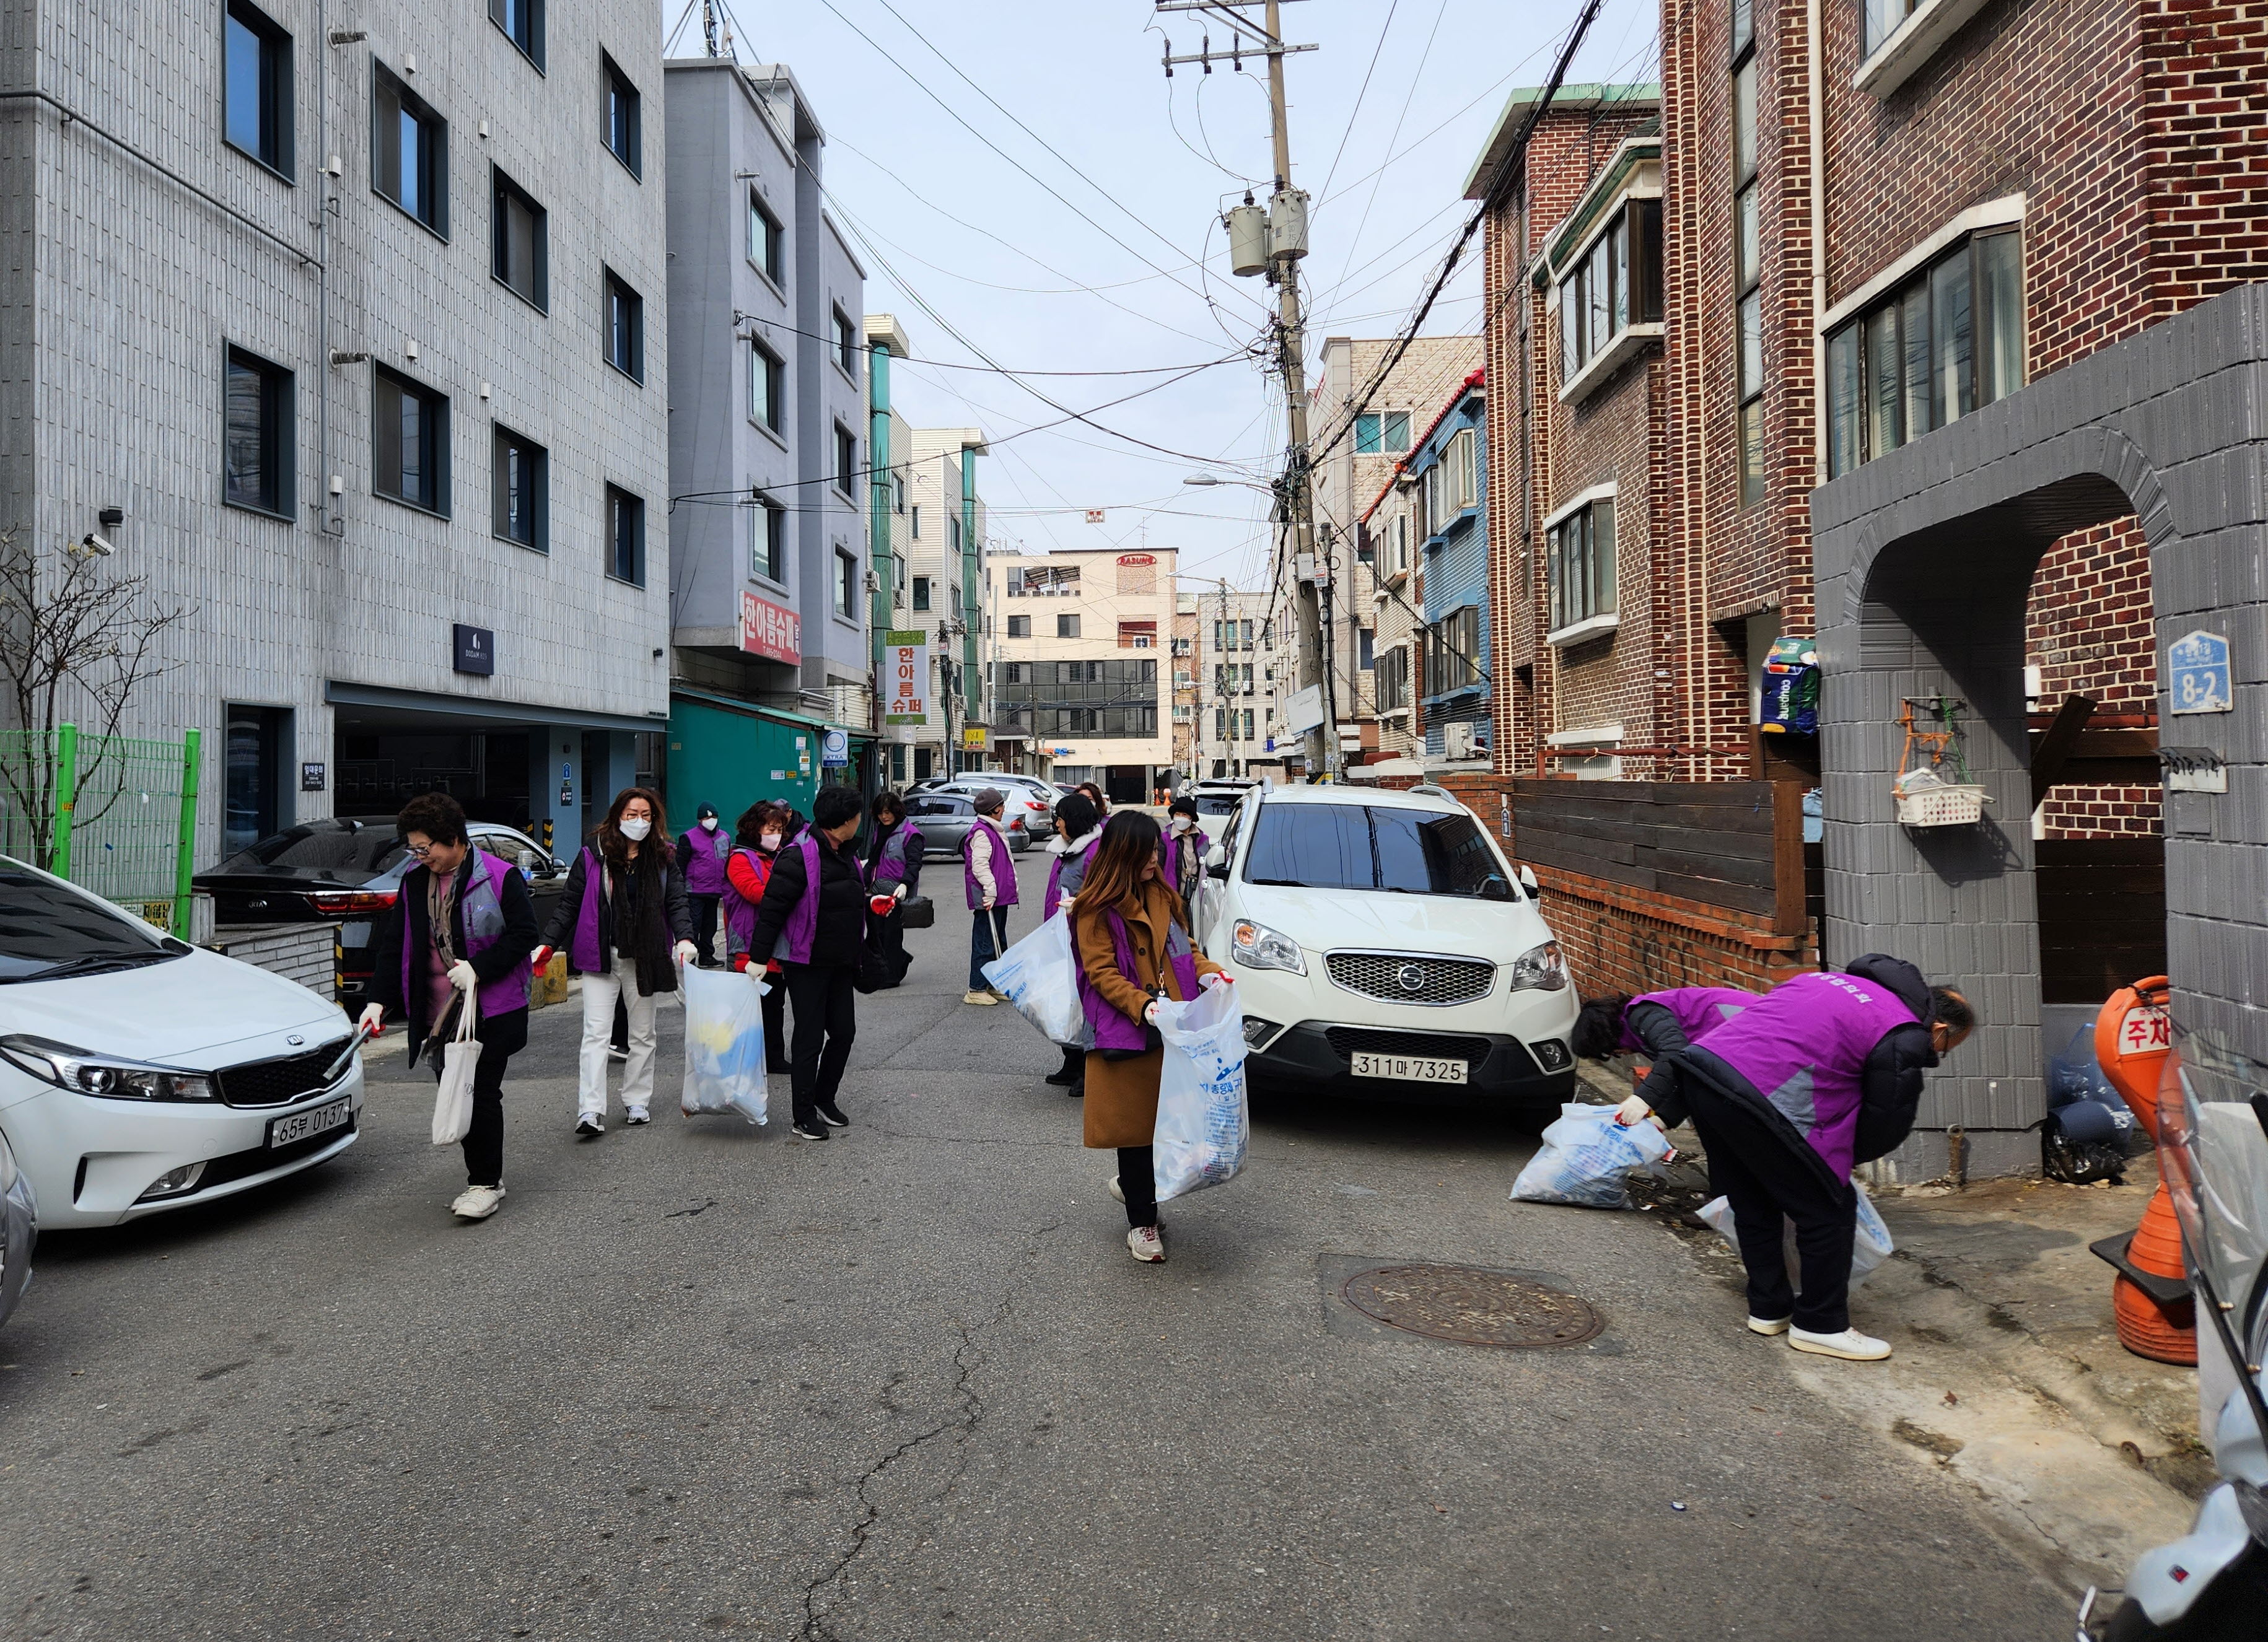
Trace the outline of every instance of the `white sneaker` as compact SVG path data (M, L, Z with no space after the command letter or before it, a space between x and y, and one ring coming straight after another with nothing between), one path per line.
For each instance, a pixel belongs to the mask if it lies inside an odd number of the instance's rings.
M1790 1345L1799 1351L1852 1361L1874 1361L1885 1359L1892 1356L1892 1348L1887 1342L1865 1335L1852 1328L1835 1334L1815 1333L1791 1327L1787 1335Z
M1791 1328L1791 1319L1769 1320L1759 1318L1752 1314L1747 1318L1747 1326L1749 1331L1761 1336L1772 1336L1786 1333Z
M459 1218L468 1220L484 1219L494 1214L505 1196L505 1189L499 1184L495 1186L470 1186L453 1202L450 1211Z
M585 1113L578 1116L575 1132L578 1138L593 1138L603 1135L605 1127L602 1116L595 1113Z
M624 1120L626 1126L636 1126L646 1124L651 1121L647 1108L642 1106L628 1108Z
M1131 1228L1126 1238L1130 1255L1138 1262L1148 1263L1165 1263L1167 1255L1160 1228L1154 1226Z
M1108 1189L1111 1197L1123 1204L1124 1200L1120 1177L1114 1175L1108 1182Z
M969 990L965 993L962 1000L964 1004L990 1006L997 1005L1003 1000L998 996L988 990Z

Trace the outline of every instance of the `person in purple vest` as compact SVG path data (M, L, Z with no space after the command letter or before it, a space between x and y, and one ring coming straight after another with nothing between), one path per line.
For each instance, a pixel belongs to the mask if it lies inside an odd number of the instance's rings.
M1184 797L1174 799L1169 806L1164 847L1166 880L1188 906L1193 906L1203 879L1204 858L1211 841L1200 826L1197 805L1192 798Z
M693 920L698 962L703 968L719 967L713 946L718 927L720 902L727 888L725 865L733 847L731 838L722 830L716 807L705 803L698 806L696 827L678 840L677 858L685 876L688 900Z
M901 983L911 963L904 946L904 924L899 903L918 892L918 879L925 848L923 833L909 820L904 800L894 791L886 789L877 794L871 807L873 822L870 849L864 868L869 900L870 935L874 950L888 963L892 987Z
M1786 981L1685 1048L1663 1056L1648 1080L1647 1099L1670 1127L1690 1117L1705 1152L1712 1186L1727 1198L1747 1274L1749 1329L1764 1336L1785 1335L1800 1351L1850 1360L1878 1360L1890 1356L1891 1346L1850 1326L1848 1292L1855 1228L1854 1166L1895 1150L1912 1128L1926 1070L1964 1040L1975 1026L1975 1013L1960 991L1929 984L1912 964L1882 954L1853 961L1845 973L1808 973ZM1791 1288L1783 1250L1783 1219L1793 1220L1801 1274L1800 1294ZM1666 1067L1675 1076L1659 1091L1653 1085Z
M1194 949L1181 900L1162 879L1158 823L1140 810L1120 810L1104 827L1101 844L1071 915L1079 995L1096 1046L1086 1057L1083 1144L1092 1149L1116 1149L1118 1171L1108 1189L1126 1205L1129 1251L1137 1261L1153 1263L1167 1258L1156 1207L1152 1146L1163 1061L1163 1044L1152 1022L1159 1000L1193 1000L1201 986L1229 982L1220 966Z
M825 1141L828 1129L849 1126L836 1095L856 1033L855 976L865 938L867 891L851 842L861 824L865 803L854 787L823 786L815 797L811 821L801 836L780 849L773 863L748 943L751 953L778 958L794 1019L791 1060L793 1132L801 1140Z
M471 1123L461 1143L468 1184L451 1205L453 1214L470 1221L493 1215L504 1197L502 1083L509 1058L526 1044L531 953L537 944L537 926L528 887L517 868L470 846L461 805L447 794L431 793L413 799L398 815L397 828L416 864L405 873L393 907L380 918L374 939L373 996L359 1021L375 1037L389 1008L404 1014L410 1063L432 1043L438 1076L441 1044L454 1035L467 990L474 990L479 1016L474 1030L481 1049L475 1072Z
M784 1027L785 992L779 964L768 957L758 958L749 951L757 914L773 863L783 845L789 811L784 804L761 799L743 813L736 824L735 848L727 863L728 887L723 902L729 965L765 986L762 1005L767 1057L767 1075L784 1075L790 1071Z
M1616 1054L1643 1053L1654 1063L1645 1076L1646 1099L1635 1096L1624 1103L1622 1115L1626 1123L1650 1115L1650 1099L1664 1096L1675 1079L1675 1067L1662 1061L1739 1013L1763 995L1728 988L1681 988L1633 997L1612 994L1585 1003L1570 1035L1571 1052L1584 1058L1605 1060Z
M1092 802L1082 792L1072 792L1057 801L1053 821L1057 836L1048 846L1053 858L1042 902L1042 923L1073 903L1100 845L1102 822ZM1064 1088L1071 1099L1084 1095L1085 1049L1076 1044L1064 1044L1062 1065L1044 1080L1048 1085Z
M583 1027L578 1069L578 1137L589 1141L603 1135L608 1100L607 1072L610 1029L618 1001L628 1012L628 1050L622 1090L626 1125L646 1124L654 1086L655 998L677 990L677 968L697 957L683 875L676 863L659 795L649 789L630 786L617 794L587 845L578 852L536 954L539 968L564 943L571 973L582 976Z
M966 899L972 914L972 933L966 1004L992 1005L1004 1000L983 976L982 968L1006 950L1007 909L1018 903L1019 892L1013 857L996 822L1005 806L1005 794L989 785L974 793L972 803L978 818L962 839Z

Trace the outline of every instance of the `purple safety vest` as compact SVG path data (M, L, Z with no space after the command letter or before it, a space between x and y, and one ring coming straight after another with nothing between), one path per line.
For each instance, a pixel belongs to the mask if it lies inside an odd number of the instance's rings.
M1837 972L1800 975L1754 1001L1737 1016L1711 1031L1703 1047L1734 1068L1801 1134L1840 1180L1851 1174L1862 1092L1861 1072L1867 1057L1888 1033L1918 1018L1886 986Z
M869 887L874 894L886 893L888 887L904 880L908 875L907 864L909 853L917 859L925 846L922 834L909 819L899 823L886 840L872 867Z
M682 864L688 895L722 895L729 885L725 866L733 850L732 841L721 827L712 832L697 826L683 836L686 858Z
M1059 852L1056 853L1042 901L1042 921L1054 917L1065 894L1075 896L1099 850L1101 840L1099 836L1074 858Z
M1664 1006L1675 1016L1690 1042L1697 1042L1761 999L1761 995L1728 988L1685 988L1651 993L1633 999L1624 1012L1624 1023L1617 1047L1622 1053L1645 1052L1645 1048L1627 1025L1628 1011L1642 1003Z
M473 857L479 869L459 905L466 933L468 961L493 946L504 932L504 920L500 899L505 874L515 870L498 858L475 848ZM527 1006L531 968L525 957L516 968L497 980L482 984L477 992L480 1012L483 1019ZM407 936L409 923L405 909L402 949L402 995L405 1000L411 997L412 951ZM422 887L413 892L406 874L399 894L424 893ZM430 873L431 868L422 867L417 870Z
M1168 886L1182 895L1187 874L1192 867L1201 872L1204 857L1211 843L1210 836L1200 828L1193 828L1185 837L1167 835L1164 842L1165 854L1164 865Z
M965 836L961 850L968 907L973 910L982 909L984 899L983 887L974 871L972 843L980 828L989 834L993 843L992 866L996 885L994 907L1003 909L1018 904L1019 889L1012 858L1004 836L989 819L980 818Z
M720 897L727 933L727 956L747 952L754 934L757 914L756 903L747 901L733 884L728 874ZM768 880L770 865L755 849L741 848L733 852L747 858L760 875Z
M1097 1049L1141 1050L1149 1047L1145 1023L1130 1019L1107 1000L1090 983L1082 962L1077 967L1076 983L1086 1022L1094 1033ZM1167 956L1184 1002L1195 998L1198 992L1197 976L1189 936L1178 921L1169 924L1167 939ZM1105 911L1112 932L1116 962L1121 975L1131 981L1137 975L1136 958L1127 922L1115 908Z
M802 852L805 866L806 890L788 917L770 956L786 963L808 964L817 924L821 897L821 847L815 829L807 827L793 843L784 845L782 853L790 849Z

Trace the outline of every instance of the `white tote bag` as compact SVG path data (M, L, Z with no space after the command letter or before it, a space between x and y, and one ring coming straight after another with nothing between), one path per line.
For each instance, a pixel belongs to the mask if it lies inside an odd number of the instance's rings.
M1154 1021L1164 1045L1153 1145L1153 1172L1158 1202L1228 1181L1241 1169L1249 1138L1243 1014L1234 985L1219 983L1185 1004L1161 1000Z
M460 1143L470 1129L475 1069L483 1046L474 1037L477 1019L476 988L468 988L461 996L456 1035L444 1045L444 1059L431 1127L431 1144L444 1145Z
M748 972L711 971L688 966L679 974L685 1010L685 1066L680 1108L686 1116L735 1112L757 1126L768 1123L767 1054L761 999L770 989L756 977L762 971L753 967Z
M1005 954L983 967L982 973L1024 1017L1054 1042L1091 1048L1094 1042L1077 988L1078 968L1066 913L1058 911L1031 934L1010 946Z

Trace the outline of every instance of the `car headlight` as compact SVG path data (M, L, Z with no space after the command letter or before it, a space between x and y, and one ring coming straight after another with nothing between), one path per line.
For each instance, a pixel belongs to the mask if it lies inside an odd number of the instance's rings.
M208 1073L145 1064L114 1057L106 1057L36 1036L14 1035L0 1039L0 1056L20 1069L57 1086L78 1093L112 1099L151 1101L211 1101L217 1097L212 1076Z
M1239 919L1233 924L1232 934L1232 954L1237 961L1250 968L1284 970L1305 976L1307 972L1303 956L1297 943L1280 932L1250 919Z
M1523 953L1511 966L1511 990L1561 990L1568 984L1566 968L1557 941L1547 941Z

